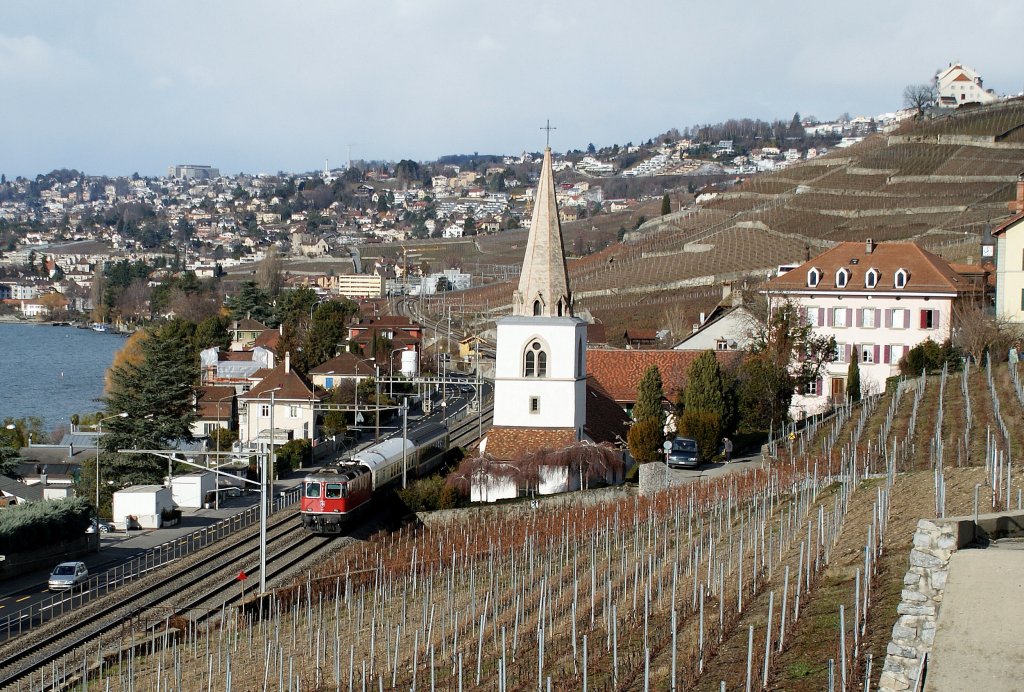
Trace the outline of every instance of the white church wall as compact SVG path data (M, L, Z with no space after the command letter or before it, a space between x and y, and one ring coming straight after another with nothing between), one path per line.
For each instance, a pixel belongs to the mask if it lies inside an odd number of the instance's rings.
M545 428L572 428L581 432L585 422L586 399L586 325L578 318L545 318L509 317L499 320L497 330L494 426ZM547 355L547 373L546 377L524 376L524 356L527 349L535 340L540 342Z
M542 466L539 470L539 481L538 494L542 495L546 495L578 490L580 489L578 474L570 473L568 466Z
M506 478L495 478L488 475L477 475L472 478L470 490L470 502L493 502L504 499L516 498L518 494L518 487L514 480Z

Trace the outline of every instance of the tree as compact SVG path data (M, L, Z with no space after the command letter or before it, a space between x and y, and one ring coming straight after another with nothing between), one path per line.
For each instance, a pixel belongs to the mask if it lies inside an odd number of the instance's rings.
M905 87L903 94L904 106L916 111L916 117L921 120L925 109L933 105L936 101L937 95L935 85L924 83L922 84L912 84Z
M778 366L789 369L795 387L806 387L817 379L826 365L834 361L836 354L836 342L834 337L816 334L798 305L789 299L777 303L770 297L764 300L755 300L749 306L755 318L751 336L750 353L762 354Z
M209 316L197 325L194 337L194 344L197 351L216 346L226 352L230 347L232 338L229 329L229 320L226 316Z
M227 298L226 303L232 319L237 320L251 318L266 324L274 324L272 302L269 294L254 282L249 281L242 284L238 293Z
M661 215L663 216L671 213L671 201L668 193L666 192L663 197L661 207Z
M1009 320L988 313L982 305L958 303L953 307L953 320L956 327L953 331L952 343L962 351L967 354L978 364L982 363L986 352L990 353L994 362L1000 362L1006 357L1010 346L1021 337L1019 331Z
M195 384L198 380L198 362L192 347L191 336L186 326L177 321L150 332L140 345L142 358L138 363L126 362L111 367L110 389L104 399L109 417L126 411L127 417L114 417L104 424L104 433L100 445L106 452L104 460L109 468L102 470L102 475L117 485L160 483L167 467L166 460L150 456L118 454L121 449L163 449L177 441L193 440L191 429L196 417L193 404Z
M662 428L654 418L634 422L627 434L627 442L632 456L639 463L648 463L660 460L659 448L665 438Z
M855 346L852 350L851 357L847 372L846 393L847 399L855 402L860 400L861 394L861 386L859 364L859 355Z
M313 321L307 335L304 347L308 362L314 367L337 355L347 337L348 324L352 317L358 313L358 307L353 301L346 299L324 301L315 309L313 316Z
M776 362L764 353L758 353L747 357L738 368L736 384L738 416L738 429L743 432L765 432L772 428L779 429L786 419L789 407L794 391L793 379L786 366Z
M726 401L722 375L720 365L714 352L709 350L701 353L693 362L688 370L687 383L684 395L684 410L699 410L711 412L721 417L725 416L725 409Z
M257 269L257 285L271 297L276 297L281 288L282 282L282 261L275 245L271 245L267 250L265 257L260 263Z
M657 422L659 427L664 424L664 411L662 403L664 398L663 387L663 381L659 369L655 364L647 369L638 385L637 399L632 410L633 421L639 421L653 419Z
M106 279L104 275L102 262L98 262L94 270L90 294L92 306L93 321L101 323L105 322L108 316L108 309L105 302L106 292Z

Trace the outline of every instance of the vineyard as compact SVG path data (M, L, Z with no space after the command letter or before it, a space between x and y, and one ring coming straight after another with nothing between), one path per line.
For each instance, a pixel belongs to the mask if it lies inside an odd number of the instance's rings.
M877 683L899 602L912 534L919 518L971 514L975 484L983 485L982 510L1020 505L1022 489L1010 462L1024 442L1020 425L1024 394L1017 372L1002 365L911 378L858 406L840 406L830 418L780 438L771 465L700 481L647 497L617 493L597 497L569 496L536 507L518 506L376 534L276 592L265 618L255 618L252 611L223 613L219 625L194 628L180 618L178 636L164 636L148 656L97 658L97 647L49 671L59 684L89 668L104 689L180 689L383 690L400 689L583 690L858 689L866 679Z
M951 260L978 259L977 243L984 226L1007 215L1007 203L1013 198L1017 176L1024 170L1024 151L1017 136L1024 131L1024 101L1016 100L980 109L953 113L924 124L909 124L892 136L875 135L856 145L771 173L761 174L705 203L699 210L647 222L623 242L568 262L573 294L587 299L589 309L608 326L609 333L620 333L630 324L628 315L604 310L598 294L627 291L637 294L655 294L680 288L688 282L709 284L740 275L757 275L785 263L800 262L839 241L912 240ZM526 239L500 236L480 241L481 263L498 259L510 264L520 263ZM511 304L512 285L505 282L502 290L493 285L458 297L466 304L498 314ZM638 302L636 316L644 325L665 326L666 312L657 302ZM588 224L567 225L567 238L592 227Z

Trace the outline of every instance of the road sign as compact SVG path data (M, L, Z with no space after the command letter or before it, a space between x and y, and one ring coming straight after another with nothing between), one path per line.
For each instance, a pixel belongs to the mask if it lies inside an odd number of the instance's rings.
M672 447L672 442L667 440L663 443L663 450L667 452L671 451Z
M244 581L247 579L247 575L244 571L240 571L237 577L236 576L236 580L240 581Z

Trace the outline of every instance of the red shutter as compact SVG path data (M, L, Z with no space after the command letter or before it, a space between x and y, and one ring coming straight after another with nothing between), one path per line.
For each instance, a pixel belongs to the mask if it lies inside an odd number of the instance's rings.
M818 307L816 311L817 326L823 326L825 321L825 314L826 308Z
M904 309L903 315L904 320L903 329L909 329L910 325L910 313L909 309Z
M880 363L880 345L875 344L873 348L873 363Z
M803 325L807 324L807 307L800 307L798 310L800 324Z
M856 309L856 325L858 328L863 327L863 323L864 321L863 317L864 313L864 309Z
M853 344L845 344L845 362L851 362L851 356L853 352Z
M853 309L847 307L846 324L848 326L853 326Z
M823 379L819 377L816 380L816 392L817 396L823 396Z
M893 315L893 311L890 309L885 309L885 328L892 328Z
M889 345L885 345L883 352L883 363L887 364L891 363L892 359L892 347Z
M825 312L825 325L830 327L833 326L833 316L831 308L822 308Z
M881 325L882 313L882 309L875 309L875 319L874 323L875 327L879 327Z
M920 328L924 329L927 328L927 324L928 310L920 310Z

